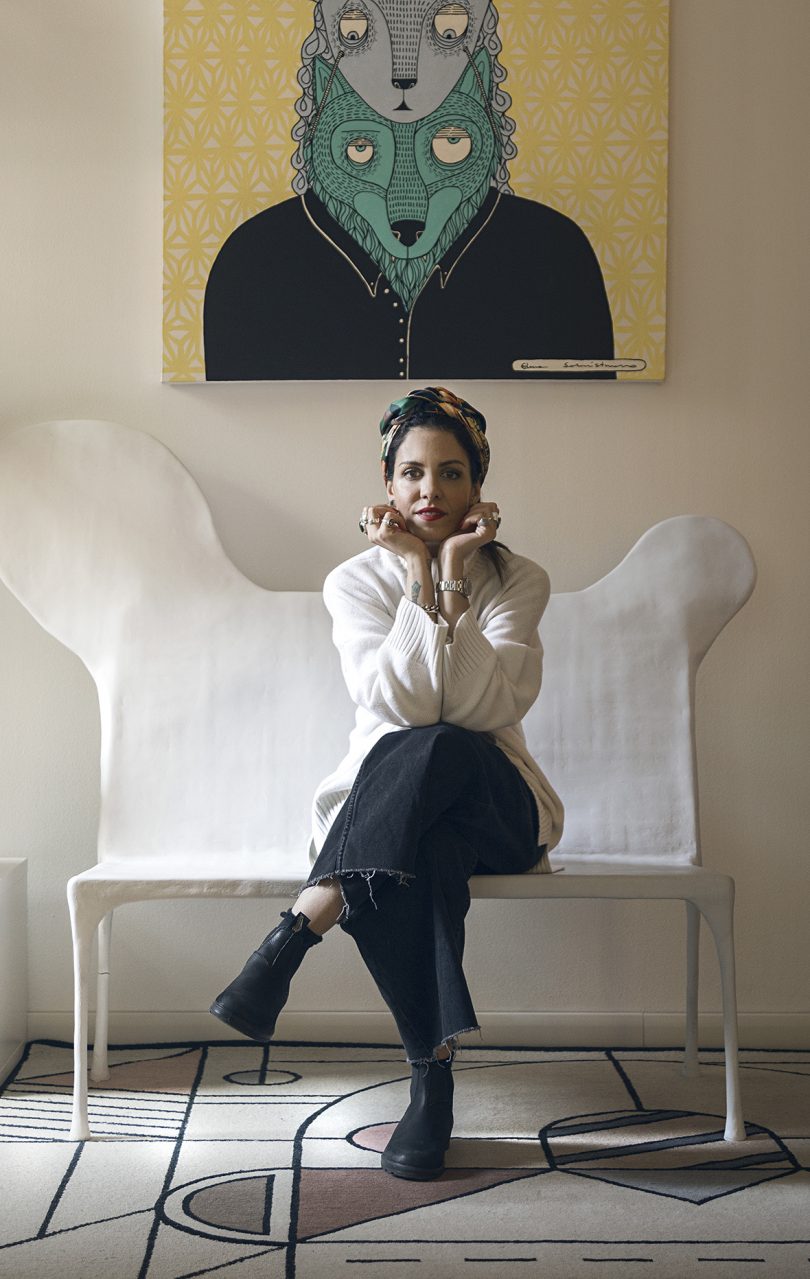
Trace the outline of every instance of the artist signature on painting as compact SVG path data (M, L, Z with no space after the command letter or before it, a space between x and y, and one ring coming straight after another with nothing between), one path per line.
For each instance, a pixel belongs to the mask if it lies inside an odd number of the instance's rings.
M637 372L644 370L648 365L645 359L616 359L529 359L517 360L512 363L512 370L518 372L576 372L580 371Z

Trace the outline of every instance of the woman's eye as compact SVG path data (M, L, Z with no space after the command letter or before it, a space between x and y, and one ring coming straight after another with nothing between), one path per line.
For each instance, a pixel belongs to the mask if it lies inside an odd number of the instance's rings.
M356 46L363 43L367 39L369 25L368 16L360 9L349 9L344 11L339 20L339 34L341 42L348 46Z
M375 149L372 141L366 138L357 138L348 143L346 150L347 157L353 164L361 166L367 165L373 157Z
M455 165L465 160L470 154L472 147L472 140L470 134L463 128L456 126L449 126L439 130L432 140L431 147L434 156L440 163L448 165Z
M460 473L456 470L445 472L444 478L450 480L456 480L460 478Z
M446 4L439 9L435 15L433 21L434 31L442 43L452 44L462 39L467 31L469 23L469 15L466 7L460 4Z

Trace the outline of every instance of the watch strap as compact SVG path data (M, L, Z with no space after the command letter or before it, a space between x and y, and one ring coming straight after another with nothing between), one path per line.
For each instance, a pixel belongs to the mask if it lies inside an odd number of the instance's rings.
M471 582L468 576L461 579L445 579L437 581L436 588L437 591L454 591L469 599L471 592Z

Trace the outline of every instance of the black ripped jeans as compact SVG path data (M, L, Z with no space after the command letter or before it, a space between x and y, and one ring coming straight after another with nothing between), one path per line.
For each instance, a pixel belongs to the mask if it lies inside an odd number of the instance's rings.
M311 871L309 886L331 876L339 879L346 907L341 926L354 940L396 1022L409 1063L434 1059L437 1047L478 1025L462 966L465 918L470 902L468 880L472 874L527 872L540 859L535 798L517 770L488 735L443 723L387 733L370 751Z

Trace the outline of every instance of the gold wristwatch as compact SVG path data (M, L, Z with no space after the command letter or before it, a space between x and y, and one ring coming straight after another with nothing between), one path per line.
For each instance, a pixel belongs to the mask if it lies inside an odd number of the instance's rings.
M436 591L454 591L469 599L472 591L472 583L470 577L465 577L461 579L455 579L441 580L436 583Z

